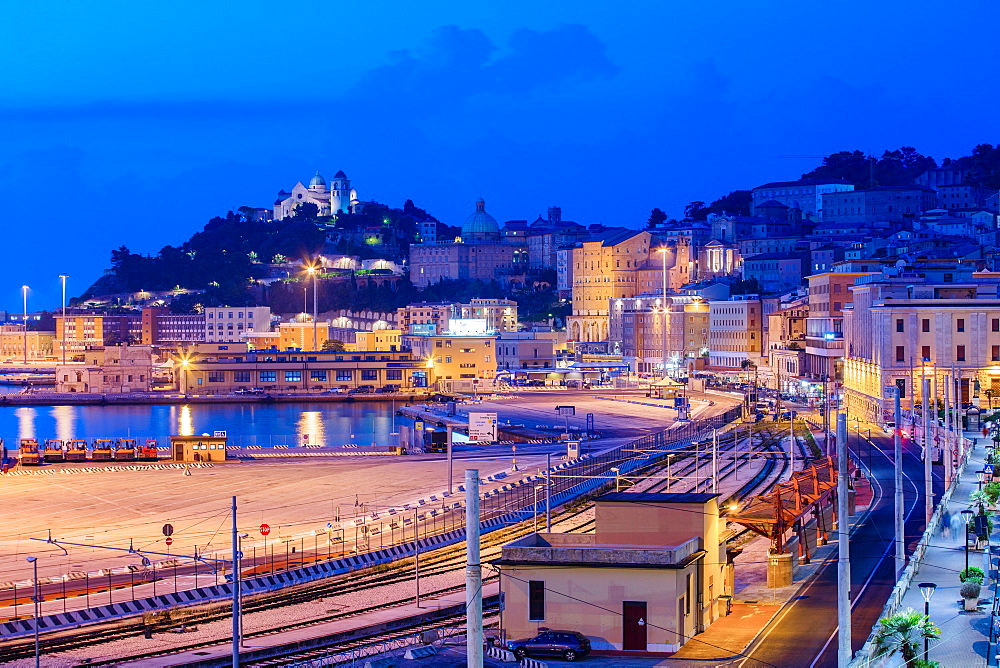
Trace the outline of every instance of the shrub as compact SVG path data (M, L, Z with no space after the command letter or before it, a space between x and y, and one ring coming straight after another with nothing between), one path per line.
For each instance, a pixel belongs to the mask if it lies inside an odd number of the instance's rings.
M977 567L972 566L959 572L959 580L964 583L971 582L981 585L985 575L982 569Z
M960 595L965 599L978 599L981 591L981 584L971 581L966 581L960 589Z

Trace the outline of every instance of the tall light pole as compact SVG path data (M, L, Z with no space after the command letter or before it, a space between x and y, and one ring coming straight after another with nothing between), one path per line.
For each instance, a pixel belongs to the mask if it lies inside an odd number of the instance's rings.
M894 487L895 545L895 566L897 578L900 577L905 566L904 506L903 477L903 457L901 431L901 404L900 389L897 385L893 390L894 408L894 420L895 424L893 440L894 448Z
M667 379L667 362L668 344L667 321L667 307L666 303L667 295L667 259L666 254L669 248L665 247L661 247L658 251L661 255L662 265L662 300L661 304L662 350L661 361L662 359L663 378Z
M22 285L23 307L23 325L24 329L23 334L23 341L24 353L23 357L25 366L28 362L28 348L27 325L27 297L28 285Z
M63 327L61 343L62 347L62 363L66 365L66 286L67 274L60 274L59 277L61 279L62 295L62 327Z
M312 276L314 285L313 314L313 351L318 350L318 272L316 266L314 265L308 267L308 273Z
M846 668L852 659L852 642L850 590L851 577L849 544L850 528L848 517L848 449L847 445L848 431L846 414L840 413L837 417L837 515L838 551L838 668Z
M918 587L924 601L924 612L925 616L929 621L929 603L936 589L937 585L934 583L925 582L919 584ZM929 644L929 639L926 635L924 638L924 652L923 658L924 662L928 662Z
M931 381L925 376L922 381L924 424L923 434L924 438L924 465L925 527L930 525L934 505L932 472L932 441L930 436L931 424L931 399L930 395Z
M40 615L39 606L40 602L38 580L37 558L33 556L29 556L25 559L32 564L33 570L33 613L34 617L33 621L34 631L34 648L35 668L39 668L40 663L39 640L39 619Z

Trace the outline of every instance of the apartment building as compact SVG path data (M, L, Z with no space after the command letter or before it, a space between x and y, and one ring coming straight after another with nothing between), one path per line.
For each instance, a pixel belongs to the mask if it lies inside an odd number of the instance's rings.
M205 307L204 312L204 342L236 342L245 340L245 334L249 332L266 332L271 331L271 311L269 307L263 306L255 307Z
M805 358L803 362L803 372L815 380L835 380L841 378L841 361L844 355L844 341L843 318L845 307L849 308L853 302L851 287L859 277L870 276L872 272L840 271L852 268L853 264L845 263L833 271L809 276L808 314L805 325Z
M851 305L844 308L844 397L849 411L872 420L885 420L891 413L891 400L884 391L885 386L898 386L906 405L922 401L921 377L930 377L933 396L943 397L946 374L957 379L961 401L969 401L977 387L1000 393L1000 274L974 271L950 264L929 264L887 269L880 273L860 276L851 288Z
M708 348L709 304L700 298L687 295L671 295L665 299L658 295L639 295L631 298L610 300L609 341L613 349L619 351L630 371L641 373L654 373L665 368L671 376L682 375L687 360L701 356Z
M729 300L709 302L709 369L724 373L740 372L748 361L759 367L765 364L766 356L765 347L767 314L778 308L778 299L764 299L754 295L735 297Z

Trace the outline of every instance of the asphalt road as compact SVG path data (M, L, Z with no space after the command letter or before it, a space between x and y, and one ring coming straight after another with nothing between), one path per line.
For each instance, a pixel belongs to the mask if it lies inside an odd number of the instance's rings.
M850 539L851 557L852 647L856 652L869 636L895 583L893 529L893 485L892 438L873 428L871 442L852 433L849 447L866 469L870 456L874 497L872 505L861 523L855 527ZM738 665L753 666L763 665L824 667L837 665L837 559L830 559L798 596L786 605L747 651L748 658ZM907 552L911 552L924 529L923 496L923 469L916 447L909 442L904 442L904 509ZM935 496L944 493L940 467L933 473Z

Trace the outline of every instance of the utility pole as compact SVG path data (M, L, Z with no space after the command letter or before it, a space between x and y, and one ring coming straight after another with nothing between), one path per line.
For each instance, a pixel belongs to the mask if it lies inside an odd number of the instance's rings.
M480 559L480 528L479 469L465 469L466 527L466 547L467 553L466 576L466 590L467 666L471 668L483 668L482 577Z
M718 434L717 430L713 429L713 440L712 463L712 493L718 493L718 485L717 481L718 475Z
M897 580L900 576L905 567L904 505L903 480L903 459L901 429L901 405L900 388L896 386L893 393L894 403L894 418L895 424L893 442L894 440L894 500L896 545L895 546L895 565Z
M925 523L925 527L929 525L933 512L932 461L932 443L930 435L931 425L931 415L930 378L924 377L922 382L924 419L924 463Z
M420 609L420 592L419 569L419 558L420 554L418 526L418 514L419 510L415 507L414 512L414 525L415 565L415 606Z
M59 277L61 279L62 287L62 324L63 328L62 335L62 363L66 365L66 281L69 275L65 274L60 274Z
M546 487L546 499L545 508L546 518L545 525L547 533L551 533L551 453L546 453L546 479L545 483Z
M446 444L447 454L447 475L448 479L447 484L447 490L450 495L453 491L453 427L449 424L446 428L447 438Z
M238 561L239 553L239 541L237 529L237 507L236 496L233 496L231 509L232 519L232 608L232 668L239 668L240 664L239 654L240 636L240 577Z
M850 586L851 578L849 552L850 527L848 517L848 445L847 415L840 413L837 417L837 518L838 542L838 668L846 668L852 659L851 638L851 617Z
M311 271L313 278L314 288L313 311L313 349L314 351L318 350L318 269L314 266Z

